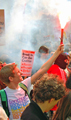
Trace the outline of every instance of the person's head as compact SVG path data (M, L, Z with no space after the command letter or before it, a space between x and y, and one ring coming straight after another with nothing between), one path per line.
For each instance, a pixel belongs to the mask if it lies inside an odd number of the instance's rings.
M9 64L8 64L3 67L0 71L0 80L3 82L8 85L10 82L17 82L15 81L19 82L22 81L21 73L19 69L17 68L17 64L13 63Z
M55 114L54 115L52 120L66 120L66 118L71 117L71 90L68 94L67 92L67 96L66 94L60 101L58 105L58 108Z
M38 51L41 53L49 53L49 48L46 46L42 45L42 47L41 45Z
M44 103L46 101L50 101L51 99L55 99L53 100L57 101L62 98L65 94L65 88L63 83L57 75L49 74L48 75L47 73L43 75L40 79L41 80L38 80L35 84L33 88L33 98L36 102L37 103ZM58 103L54 102L52 107L54 107L55 103L56 104Z
M57 58L54 63L55 64L57 64L60 68L65 69L68 64L67 59L68 61L68 58L66 54L65 53L61 53Z
M49 54L49 48L46 46L43 45L39 47L38 51L40 56L38 57L42 57L40 58L44 59L42 58L46 59L48 54Z

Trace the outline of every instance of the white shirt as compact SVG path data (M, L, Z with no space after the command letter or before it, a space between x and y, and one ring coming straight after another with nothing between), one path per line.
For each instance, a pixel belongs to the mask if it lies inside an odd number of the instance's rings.
M28 95L25 96L25 91L21 88L20 87L16 90L11 89L8 87L7 86L4 90L6 91L8 100L8 104L10 113L10 115L9 119L11 120L18 119L19 120L22 113L29 104L30 102ZM30 77L26 79L21 82L24 83L28 88L28 92L30 90L31 84L31 77ZM1 99L0 102L0 104L2 107L1 103Z

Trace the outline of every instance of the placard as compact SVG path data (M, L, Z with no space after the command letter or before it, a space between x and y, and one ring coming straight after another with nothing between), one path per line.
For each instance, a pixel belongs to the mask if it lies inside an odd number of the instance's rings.
M32 69L34 58L35 51L23 50L22 51L21 64L20 71L21 69L22 75L23 76L31 76Z

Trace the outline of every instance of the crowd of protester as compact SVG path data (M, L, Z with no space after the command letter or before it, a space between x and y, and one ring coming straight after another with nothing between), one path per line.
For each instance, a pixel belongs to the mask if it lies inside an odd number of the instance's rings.
M7 99L9 115L7 111L7 110L4 109L5 105L5 100L4 102L4 106L3 106L1 97L1 93L0 96L0 104L1 108L0 109L3 109L3 112L2 117L5 113L6 117L6 119L13 120L71 120L71 72L69 67L68 69L68 67L70 64L71 60L71 56L64 53L64 45L62 44L60 45L59 45L57 49L54 53L49 59L49 60L45 62L37 72L30 77L27 78L23 80L22 74L17 66L17 64L13 63L8 64L0 62L0 91L3 90L5 91ZM26 88L26 90L21 87L19 83L22 83L22 85L24 84ZM30 88L33 83L33 91L32 89L30 93ZM68 72L68 73L64 70L67 68ZM2 120L4 120L3 118Z

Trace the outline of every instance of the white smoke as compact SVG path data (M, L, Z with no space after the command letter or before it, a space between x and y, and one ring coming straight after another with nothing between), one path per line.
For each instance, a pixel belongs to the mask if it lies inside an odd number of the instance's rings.
M71 10L71 1L69 0L40 0L10 0L4 1L6 0L0 0L0 9L4 9L5 11L5 31L3 35L2 34L3 40L4 42L5 40L5 44L4 46L0 46L0 57L3 61L12 62L16 62L20 68L21 58L21 50L24 49L29 50L33 50L37 52L39 48L41 45L45 45L49 48L50 52L53 51L55 51L60 43L61 31L60 21L59 20L58 15L62 8L65 10L65 14L67 11L69 18L69 20L64 29L64 40L65 48L68 50L70 47L70 43L71 37L70 39L71 31L71 26L70 28L71 20L70 22L71 16L70 12ZM36 63L37 63L36 61L40 62L40 60L36 53L33 68L34 70L36 67L36 71L38 69ZM38 67L39 67L47 60L43 60ZM49 52L47 59L51 56ZM67 7L67 9L64 8Z

